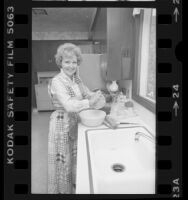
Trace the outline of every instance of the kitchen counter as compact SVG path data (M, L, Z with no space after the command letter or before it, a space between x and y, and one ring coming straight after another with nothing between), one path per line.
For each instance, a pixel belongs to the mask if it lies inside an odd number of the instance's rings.
M90 186L89 179L88 166L87 151L86 144L85 131L90 129L91 130L104 128L108 128L104 125L103 125L96 127L87 127L79 123L78 128L78 141L77 160L77 173L76 184L76 193L79 194L90 194ZM132 123L138 123L144 126L149 130L155 135L152 129L141 120L140 117L136 116L138 117L133 117L125 120L125 122ZM119 127L130 127L134 125L132 125L120 124Z

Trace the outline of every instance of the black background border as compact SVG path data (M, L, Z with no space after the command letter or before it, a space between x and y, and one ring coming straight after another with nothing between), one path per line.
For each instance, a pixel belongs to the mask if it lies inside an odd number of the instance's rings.
M8 0L4 2L4 90L4 133L3 137L4 141L4 200L20 200L24 199L31 200L54 200L63 198L68 199L132 199L171 198L175 194L173 191L173 186L176 186L172 182L175 178L180 178L179 186L180 190L179 194L182 196L183 191L182 160L182 140L183 135L182 126L182 73L182 63L176 58L180 55L179 48L176 47L182 40L182 0L179 5L174 5L172 0L157 0L154 2L72 2L36 2L29 0ZM180 98L177 100L180 107L178 117L175 119L172 107L175 100L171 97L157 97L156 110L156 132L157 138L160 136L170 136L173 144L165 146L157 145L156 148L157 152L156 157L156 190L157 194L153 195L134 195L130 194L122 195L79 195L81 194L73 195L71 194L67 195L31 194L31 70L32 54L31 56L32 44L31 36L32 30L32 7L118 7L132 7L157 8L157 20L159 15L170 14L173 20L171 24L167 25L157 24L157 44L160 39L172 39L172 47L168 49L159 48L157 47L157 59L156 68L158 69L159 64L166 62L171 63L172 67L172 72L167 74L159 73L156 69L156 89L164 87L171 87L175 84L179 84L179 88ZM28 143L25 145L14 145L14 160L28 160L28 169L15 169L15 165L6 165L7 151L7 131L6 126L11 123L14 123L14 144L16 136L23 136L28 139ZM14 59L14 63L28 63L28 73L16 73L14 67L10 69L11 68L6 67L6 56L7 58L6 40L27 39L28 48L14 48L15 55ZM14 73L14 88L23 86L28 88L28 96L20 98L14 96L14 108L15 116L13 119L7 118L7 72ZM14 24L14 35L10 36L6 34L7 10L7 6L14 6L14 14L17 15L22 14L28 17L28 24ZM164 170L158 169L157 163L162 160L171 160L172 166L171 170ZM22 111L27 112L28 121L15 121L17 111ZM159 114L161 112L170 112L172 117L170 121L161 120ZM175 7L178 7L180 14L178 17L178 24L174 23L174 17L173 13Z

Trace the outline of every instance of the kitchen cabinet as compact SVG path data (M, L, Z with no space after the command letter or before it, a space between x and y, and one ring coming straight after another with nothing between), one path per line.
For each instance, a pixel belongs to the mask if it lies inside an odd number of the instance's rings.
M99 10L94 29L93 39L101 44L106 45L106 48L102 48L107 51L100 53L106 55L106 63L107 69L106 76L106 80L128 80L132 79L132 55L131 50L132 52L133 38L133 22L132 9L118 8L108 8L105 10L104 8ZM106 21L106 26L101 22L102 21ZM101 11L104 14L100 14ZM103 31L98 31L101 29ZM103 41L106 40L106 42Z
M107 64L108 68L107 73L107 79L110 80L114 80L131 79L131 60L132 38L132 9L112 8L108 8L107 11Z
M35 87L36 100L37 108L38 111L41 111L54 110L54 108L52 104L51 100L48 94L48 85L46 84L36 84Z
M48 86L49 82L55 75L59 73L58 71L49 71L47 72L38 72L37 75L38 80L38 84L35 84L35 90L36 102L37 110L40 111L50 110L54 110L54 108L51 101L50 97L48 93Z

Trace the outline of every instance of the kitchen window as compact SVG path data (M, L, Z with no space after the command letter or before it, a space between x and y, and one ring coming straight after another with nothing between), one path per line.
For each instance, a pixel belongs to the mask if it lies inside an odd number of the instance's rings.
M156 95L156 9L141 9L136 11L136 15L134 17L135 41L135 60L134 64L135 70L134 68L133 89L133 99L151 111L155 113Z

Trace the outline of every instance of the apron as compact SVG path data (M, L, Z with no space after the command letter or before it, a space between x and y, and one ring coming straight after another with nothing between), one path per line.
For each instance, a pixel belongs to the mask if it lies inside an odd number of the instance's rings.
M76 187L76 171L77 149L77 143L78 121L78 117L76 113L69 113L62 109L57 110L52 113L50 119L49 129L48 144L48 194L74 194ZM72 88L68 86L65 86L68 92L71 97L75 97L75 94Z

